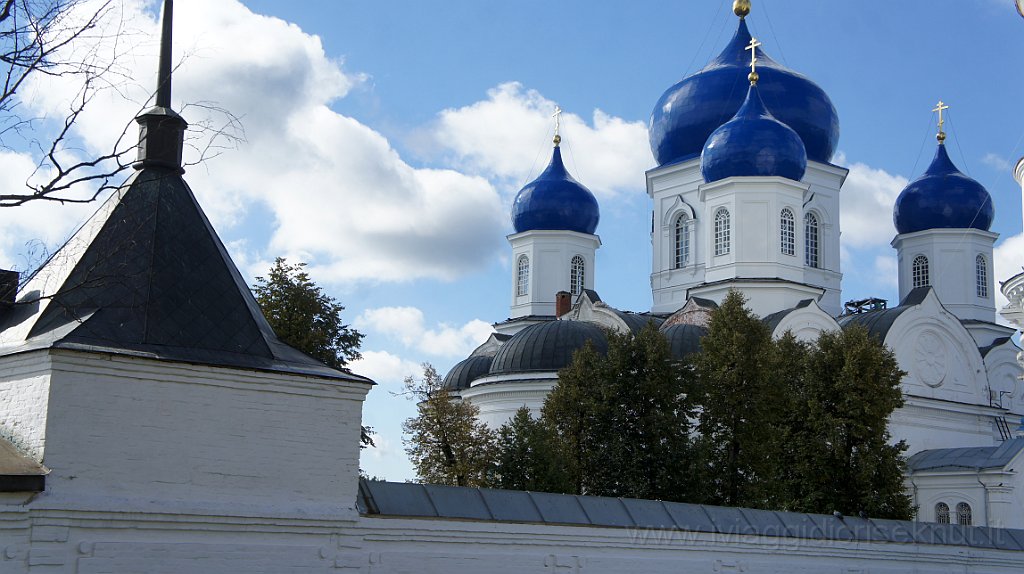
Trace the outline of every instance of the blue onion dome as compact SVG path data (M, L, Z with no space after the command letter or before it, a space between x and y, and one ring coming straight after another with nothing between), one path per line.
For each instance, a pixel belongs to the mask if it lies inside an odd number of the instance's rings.
M803 142L793 129L776 119L766 108L759 94L759 85L752 83L748 89L747 96L735 116L712 132L703 148L701 156L701 171L706 182L712 182L735 176L779 176L798 181L802 179L807 165L807 156Z
M701 340L708 332L707 328L702 326L689 324L675 324L661 331L666 338L670 347L671 356L677 360L681 360L690 355L701 351Z
M683 79L665 91L654 108L649 122L649 138L652 151L660 166L696 157L712 132L736 114L744 100L744 93L750 60L750 51L745 49L752 40L745 21L741 19L737 32L721 54L700 71ZM838 114L826 93L809 79L776 63L761 48L757 48L758 73L761 79L761 98L774 117L791 127L802 139L809 160L828 163L835 151L839 137Z
M894 224L899 234L911 233L928 229L947 228L961 229L970 228L989 230L994 218L994 208L988 191L978 182L960 172L949 158L945 145L940 142L933 160L923 175L909 184L900 194L895 203L893 215Z
M444 379L442 383L442 388L451 391L460 391L469 388L472 382L488 373L493 359L493 355L473 355L453 366Z
M575 351L584 347L588 340L599 354L607 353L607 338L604 330L595 324L579 321L557 320L534 324L521 330L499 348L491 364L490 375L529 372L545 372L556 371L570 364Z
M567 230L590 234L595 233L600 217L598 203L593 193L573 178L566 170L562 160L560 149L556 143L550 163L537 179L529 183L520 190L513 203L511 214L513 226L517 233L533 230Z

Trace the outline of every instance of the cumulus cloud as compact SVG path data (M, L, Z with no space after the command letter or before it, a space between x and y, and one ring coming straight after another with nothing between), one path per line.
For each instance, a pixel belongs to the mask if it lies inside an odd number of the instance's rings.
M987 153L982 159L982 163L991 167L999 171L1008 171L1012 169L1013 165L1010 161L994 153Z
M905 178L861 163L854 163L849 166L850 172L841 192L841 218L842 240L844 247L867 248L887 246L896 234L891 215L896 198L909 181ZM845 163L845 158L840 155L836 162L840 164Z
M551 116L556 104L535 90L526 89L518 82L508 82L491 89L486 99L464 107L444 110L439 116L432 135L434 145L447 150L450 155L448 159L466 171L505 181L516 188L540 173L550 156L550 145L554 124ZM561 115L563 158L573 175L596 194L608 198L625 192L636 193L645 190L642 174L655 164L649 148L646 125L641 121L629 122L594 109L590 124L578 114L567 112Z
M361 358L350 363L349 368L354 372L370 378L379 384L396 387L402 383L407 376L419 376L423 369L421 365L415 362L407 360L386 351L361 351Z
M474 319L460 326L441 323L432 328L427 327L424 315L420 309L413 307L384 307L366 310L353 323L360 329L371 330L399 341L405 346L429 354L442 357L464 357L486 340L493 331L491 324L478 319Z
M184 0L175 9L175 54L186 53L184 64L174 74L174 104L194 125L224 121L203 106L182 106L183 102L212 102L243 119L246 141L240 150L221 155L213 163L191 169L186 177L216 225L222 229L243 221L255 206L271 217L269 245L251 247L309 262L311 270L324 281L370 280L389 281L429 278L451 279L494 258L501 247L505 215L499 195L486 179L449 170L415 168L404 161L380 133L328 107L360 83L363 76L346 72L338 61L325 55L320 39L278 19L257 15L235 0L215 2ZM142 0L126 0L119 20L108 24L139 31L120 40L136 44L122 61L128 75L141 81L108 91L94 100L75 128L84 148L92 153L106 149L137 112L155 83L157 16L145 10L153 4ZM32 86L32 109L39 114L60 114L78 87L56 78Z

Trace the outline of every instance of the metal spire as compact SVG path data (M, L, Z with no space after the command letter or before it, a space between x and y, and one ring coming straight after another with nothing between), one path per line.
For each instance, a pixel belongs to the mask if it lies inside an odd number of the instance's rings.
M756 49L763 44L759 41L752 37L748 46L743 49L751 51L751 61L750 63L751 71L748 78L752 85L756 84L759 78L756 68L757 59L756 54Z
M940 100L939 99L938 105L931 111L938 112L938 128L937 139L941 144L946 139L946 135L943 129L944 124L943 111L949 109L949 106Z
M156 106L167 108L171 108L171 69L173 6L173 0L164 0L162 19L162 28L160 49Z

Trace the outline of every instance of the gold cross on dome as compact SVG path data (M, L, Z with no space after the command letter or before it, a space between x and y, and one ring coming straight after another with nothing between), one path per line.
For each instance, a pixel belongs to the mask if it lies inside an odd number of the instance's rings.
M943 111L949 109L949 106L940 100L939 99L937 106L931 111L938 112L938 137L939 141L945 140L945 134L943 130L944 122Z
M560 143L561 139L560 134L560 117L563 112L561 108L557 104L555 110L552 116L555 120L555 129L554 142L556 146Z
M756 64L757 60L756 53L756 48L762 45L756 38L752 38L749 44L744 50L751 50L751 73L756 73Z

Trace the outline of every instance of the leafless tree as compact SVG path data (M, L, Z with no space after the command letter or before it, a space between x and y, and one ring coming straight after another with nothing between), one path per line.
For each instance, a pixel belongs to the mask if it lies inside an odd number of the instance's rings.
M135 81L119 61L130 47L130 32L125 27L119 0L0 0L0 72L3 84L0 93L0 149L30 153L36 159L36 168L26 182L24 192L0 194L0 207L11 207L38 200L62 203L84 203L92 201L105 191L116 187L134 160L137 143L133 121L127 117L119 136L101 153L85 153L74 133L75 124L101 91L112 89L125 94L127 86ZM196 163L238 143L244 136L239 119L212 103L191 104L203 109L205 118L191 125L188 142L198 153ZM47 77L70 81L79 89L69 102L63 118L32 117L24 104L22 92L35 80ZM146 101L140 105L139 112L150 104Z

